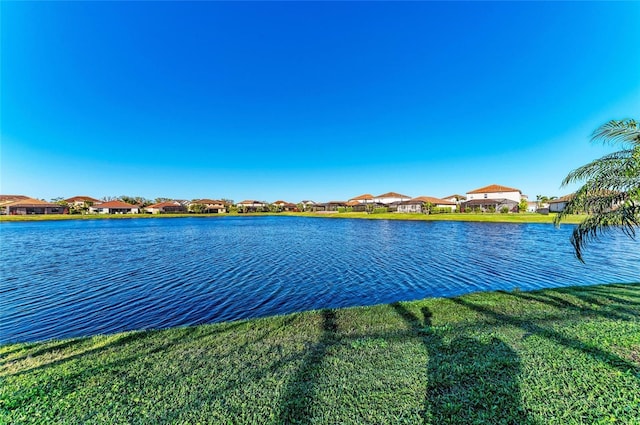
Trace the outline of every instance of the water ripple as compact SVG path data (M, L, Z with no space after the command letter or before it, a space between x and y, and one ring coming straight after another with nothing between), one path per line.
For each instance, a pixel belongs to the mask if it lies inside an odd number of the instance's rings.
M159 328L233 320L314 309L376 304L434 296L452 296L475 291L525 289L640 280L640 251L637 243L617 233L589 246L585 265L575 260L568 240L572 226L555 229L552 225L445 222L411 222L319 219L286 217L224 218L205 219L109 220L55 222L3 223L0 237L0 342L29 341L140 329Z

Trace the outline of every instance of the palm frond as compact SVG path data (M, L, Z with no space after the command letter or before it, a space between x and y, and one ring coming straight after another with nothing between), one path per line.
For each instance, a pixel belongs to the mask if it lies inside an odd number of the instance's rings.
M579 181L588 179L598 175L611 175L625 172L625 170L632 169L637 166L637 162L634 157L635 149L628 149L609 154L604 156L578 168L570 172L565 178L562 183L563 186Z
M611 211L590 216L577 226L573 231L570 241L574 248L576 257L582 262L584 262L582 251L586 243L597 239L602 235L610 231L615 228L622 230L625 234L633 239L636 237L636 229L640 224L640 209L635 205L626 205Z
M593 134L592 141L601 141L614 144L619 143L625 145L625 149L606 155L570 172L562 182L563 186L580 181L584 181L583 186L578 189L566 205L564 210L555 217L554 222L557 227L567 215L587 212L590 216L574 229L571 240L577 258L583 262L582 251L586 243L615 228L619 228L630 237L635 238L637 229L640 225L640 124L631 118L625 120L612 120L598 128Z
M592 137L592 141L597 142L614 143L629 143L639 145L640 143L640 126L638 122L633 119L626 119L624 120L611 120L594 131Z

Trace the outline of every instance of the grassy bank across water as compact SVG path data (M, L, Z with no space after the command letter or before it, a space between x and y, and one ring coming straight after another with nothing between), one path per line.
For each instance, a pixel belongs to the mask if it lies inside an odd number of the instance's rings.
M11 344L0 346L0 423L269 423L360 424L364 423L493 424L640 424L640 283L518 292L477 293L449 299L430 299L376 306L317 311L238 322L37 343Z
M428 214L411 214L389 213L376 214L358 213L311 213L307 212L295 213L282 212L282 213L223 214L134 214L112 215L101 214L79 215L60 214L56 215L18 215L12 216L0 215L0 222L48 221L55 220L84 220L107 219L142 219L165 218L184 218L189 217L196 218L229 217L291 216L325 218L332 218L336 219L343 218L381 220L442 221L496 222L501 223L543 223L552 224L555 214L544 215L533 213L511 214L487 213L451 213L426 215ZM567 217L562 223L576 224L586 219L586 215L576 215Z

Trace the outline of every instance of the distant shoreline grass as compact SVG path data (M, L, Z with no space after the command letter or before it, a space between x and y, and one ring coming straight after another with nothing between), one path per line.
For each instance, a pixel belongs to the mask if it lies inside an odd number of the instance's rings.
M72 215L68 214L0 216L0 222L52 221L57 220L92 220L115 219L143 219L166 218L200 218L243 217L278 216L290 216L340 219L349 218L353 219L386 220L429 221L457 221L480 222L511 223L543 223L552 224L556 214L543 215L534 213L508 214L492 213L456 213L434 214L412 214L390 213L377 214L357 213L316 213L302 212L298 213L288 212L280 213L221 214L113 214L109 215L103 214ZM578 224L587 217L584 215L573 215L566 218L562 223L573 224Z
M516 424L640 424L640 283L550 289L530 292L499 292L477 293L446 299L437 298L375 306L316 311L219 324L32 343L0 345L0 423L201 423L276 424L299 423Z

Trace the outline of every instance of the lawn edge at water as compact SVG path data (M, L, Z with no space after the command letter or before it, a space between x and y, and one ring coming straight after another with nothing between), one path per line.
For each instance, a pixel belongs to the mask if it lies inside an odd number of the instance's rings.
M222 214L127 214L117 215L97 214L85 215L73 214L27 215L16 215L12 216L0 215L0 223L76 220L134 219L187 218L203 218L246 217L275 217L279 216L290 217L301 217L343 219L388 220L407 221L454 221L477 222L512 223L535 223L552 224L556 214L543 215L534 213L504 214L492 213L455 213L433 214L413 214L391 213L372 214L362 213L335 213L283 212L277 213ZM588 216L584 215L572 215L565 218L562 223L569 224L578 224Z
M401 418L407 423L471 422L497 414L508 423L613 423L639 424L640 412L640 282L618 284L578 286L527 291L478 292L450 298L433 298L372 306L312 311L215 324L26 343L0 345L0 423L79 422L99 423L103 418L119 422L194 422L215 423L234 416L238 422L307 423L314 417L318 423L379 423ZM443 393L432 385L454 385ZM499 396L494 407L490 399L495 391ZM435 391L433 398L425 393Z

